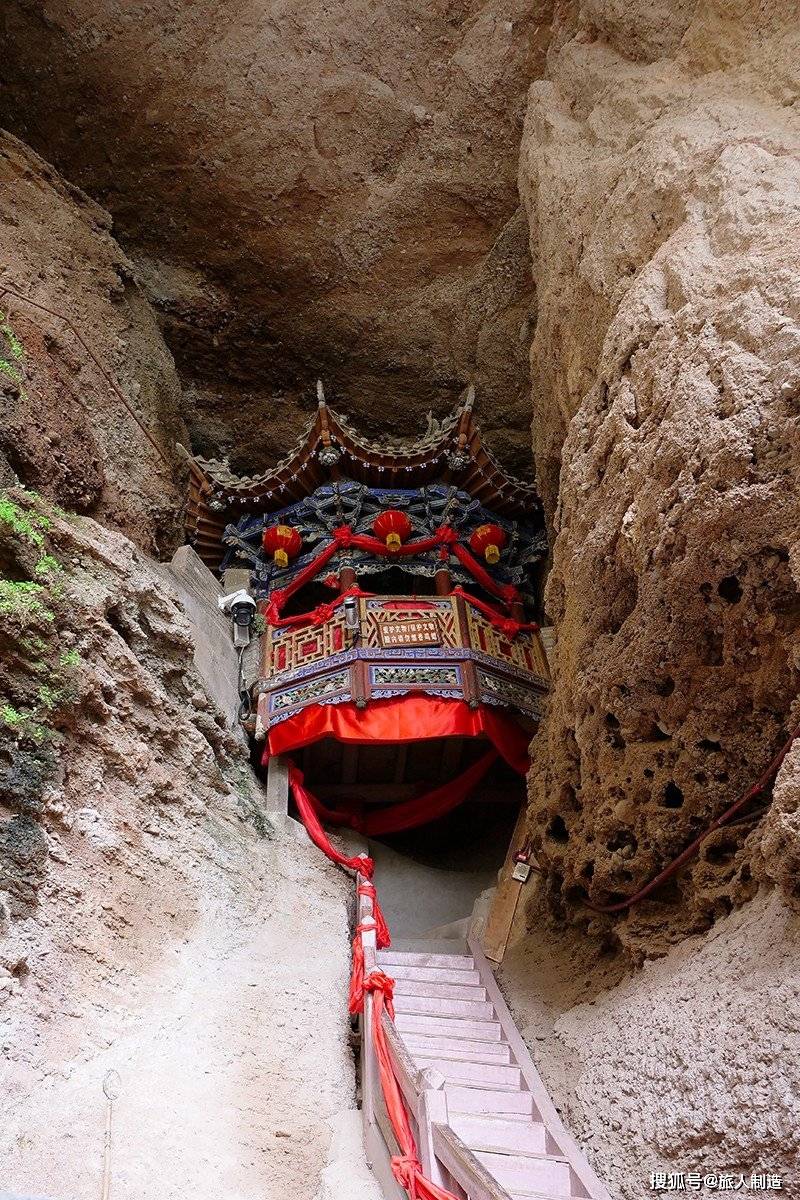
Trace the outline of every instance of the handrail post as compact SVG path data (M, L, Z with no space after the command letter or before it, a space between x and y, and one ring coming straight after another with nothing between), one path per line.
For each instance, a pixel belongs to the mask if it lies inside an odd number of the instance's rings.
M362 1115L364 1142L368 1164L372 1167L371 1154L376 1134L380 1137L375 1118L375 1101L379 1084L378 1067L374 1051L372 1005L366 997L360 1020L361 1038ZM359 932L363 950L365 975L375 968L377 944L375 928ZM370 923L373 918L373 907L371 897L357 892L356 921L357 926ZM356 888L368 880L359 871L356 875Z
M419 1134L419 1154L421 1166L426 1177L438 1186L446 1189L449 1185L435 1152L433 1141L433 1124L447 1125L448 1113L446 1093L444 1089L445 1079L435 1068L428 1068L421 1073L422 1088L420 1095L417 1117Z

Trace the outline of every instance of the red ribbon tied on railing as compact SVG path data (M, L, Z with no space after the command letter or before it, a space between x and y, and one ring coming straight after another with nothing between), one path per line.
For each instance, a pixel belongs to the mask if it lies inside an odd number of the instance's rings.
M370 996L371 1006L373 1045L378 1064L380 1082L386 1108L401 1153L392 1157L390 1161L392 1172L411 1200L457 1200L452 1193L438 1186L425 1176L417 1152L417 1147L388 1049L382 1023L383 1009L394 1020L393 996L395 981L377 967L365 977L363 933L374 929L378 949L390 945L389 931L377 900L376 890L371 880L374 868L373 860L365 857L348 858L334 848L321 826L314 804L314 799L304 786L303 775L295 765L291 764L289 770L290 783L299 814L313 842L334 862L358 872L357 894L371 898L374 915L357 925L353 942L353 962L348 1010L353 1014L363 1012L366 996Z

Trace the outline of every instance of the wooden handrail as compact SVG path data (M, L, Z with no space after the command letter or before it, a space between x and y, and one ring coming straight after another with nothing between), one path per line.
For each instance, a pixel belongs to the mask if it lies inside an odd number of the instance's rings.
M415 1065L392 1019L383 1011L382 1028L391 1063L415 1136L421 1164L426 1176L445 1190L457 1185L470 1200L511 1200L510 1195L450 1126L444 1079L436 1070L420 1071ZM562 1123L523 1042L476 938L469 936L469 945L478 974L533 1100L535 1118L546 1126L545 1152L534 1157L557 1160L570 1168L571 1196L597 1200L610 1200L609 1194L584 1159ZM372 1031L373 1005L366 1003L361 1017L362 1105L366 1157L389 1200L407 1200L406 1194L392 1174L390 1159L399 1150L384 1102ZM369 926L359 932L363 947L365 976L379 969L374 919L372 896L357 892L357 924ZM357 886L367 881L364 876L357 874Z
M473 1153L450 1127L442 1124L433 1124L432 1129L432 1138L435 1154L440 1163L465 1192L469 1200L511 1200L509 1194L488 1172Z
M573 1185L572 1194L598 1200L611 1200L608 1191L584 1157L574 1139L564 1125L530 1055L497 983L494 973L474 932L470 932L467 938L468 946L488 998L492 1003L506 1041L510 1047L539 1115L547 1131L549 1152L559 1155L569 1163Z

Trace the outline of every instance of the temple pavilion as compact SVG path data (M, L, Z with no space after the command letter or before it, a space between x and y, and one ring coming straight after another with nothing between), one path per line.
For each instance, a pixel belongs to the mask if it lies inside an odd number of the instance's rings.
M319 384L317 412L294 448L272 468L257 476L237 476L224 461L191 457L187 538L210 568L221 573L246 570L263 622L252 728L265 762L277 755L290 755L319 799L322 817L355 825L374 835L409 827L448 811L480 786L482 796L519 794L529 743L548 684L547 661L537 624L537 582L547 546L541 509L533 484L509 475L487 448L475 419L473 389L448 419L433 421L418 440L367 440L327 404Z

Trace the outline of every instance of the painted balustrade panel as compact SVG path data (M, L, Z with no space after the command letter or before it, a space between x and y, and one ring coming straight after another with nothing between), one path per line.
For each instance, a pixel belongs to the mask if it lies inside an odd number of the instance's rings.
M459 596L437 597L384 596L358 598L357 621L349 628L342 604L322 623L283 627L268 626L264 636L259 707L260 724L264 730L310 704L336 704L353 699L362 706L370 700L400 696L414 691L445 698L462 699L472 706L483 703L513 708L535 720L540 717L542 696L548 685L547 660L537 632L521 631L512 638Z

